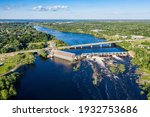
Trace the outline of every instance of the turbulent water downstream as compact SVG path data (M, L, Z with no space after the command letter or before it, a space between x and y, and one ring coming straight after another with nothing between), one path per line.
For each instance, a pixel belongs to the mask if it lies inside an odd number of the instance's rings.
M16 99L64 99L62 100L71 99L146 99L146 95L141 95L141 90L135 80L139 77L135 74L136 66L131 65L130 58L126 57L122 58L104 58L102 59L98 57L96 58L91 58L80 61L77 65L80 69L73 70L74 65L70 65L70 62L55 58L53 59L42 60L40 57L36 56L35 65L29 67L25 72L19 83L17 96ZM73 33L63 32L58 31L42 27L36 26L35 28L39 31L45 32L52 35L70 45L75 45L80 44L100 42L106 40L96 38L90 35ZM112 52L125 51L117 46L113 48L109 48L93 50L88 49L84 50L70 50L77 54L81 53L81 52L85 53L89 52ZM124 64L126 69L123 73L117 72L112 74L108 65L112 63L115 64Z
M80 65L80 69L76 72L73 78L81 92L84 94L84 99L104 99L116 100L121 99L119 100L126 99L130 100L135 99L146 99L146 96L140 94L141 89L140 91L138 84L136 84L136 80L138 77L135 73L136 67L131 65L130 63L130 59L127 57L125 57L120 60L113 58L105 58L103 59L103 63L100 63L96 60L94 61L90 59L85 60L81 61ZM112 61L116 64L124 64L126 68L126 71L123 73L111 73L110 68L109 70L108 64L111 60ZM92 77L92 81L91 79Z

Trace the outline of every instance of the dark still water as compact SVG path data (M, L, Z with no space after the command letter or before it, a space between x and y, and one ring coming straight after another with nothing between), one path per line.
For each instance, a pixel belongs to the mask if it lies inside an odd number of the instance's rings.
M109 71L106 67L105 69L101 68L101 66L93 61L81 61L81 65L79 70L77 71L73 71L73 66L69 64L69 62L55 58L52 61L51 59L43 60L40 57L36 56L35 65L29 67L25 72L21 79L17 89L17 95L15 99L20 100L86 100L84 99L93 100L125 100L137 100L146 99L146 95L141 95L141 91L136 81L137 76L134 73L135 69L136 68L129 63L128 64L129 60L124 63L126 67L126 72L123 74L118 75L116 79L114 76L109 76ZM98 75L96 78L92 75L96 73ZM92 68L92 66L94 67L96 68Z
M72 70L72 66L68 64L68 62L63 60L57 59L56 58L53 60L49 59L47 60L43 60L39 57L36 57L35 64L36 65L32 66L26 71L21 79L18 90L17 99L82 99L82 95L79 92L72 80L73 71Z

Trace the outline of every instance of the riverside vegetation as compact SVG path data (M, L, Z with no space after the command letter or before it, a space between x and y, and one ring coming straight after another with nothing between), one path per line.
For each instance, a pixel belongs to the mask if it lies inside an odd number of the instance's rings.
M150 45L150 39L149 41L150 33L150 22L146 21L142 22L86 22L64 23L38 23L38 25L66 32L70 32L83 33L90 34L96 37L103 38L110 40L131 39L133 35L138 35L143 36L148 39L146 40L139 41L139 40L129 43L130 42L123 42L119 44L118 45L125 49L130 51L134 57L133 56L132 62L133 64L138 66L139 68L136 72L136 74L139 74L139 83L144 91L147 95L148 99L150 99L150 51L149 47ZM64 42L56 40L54 36L41 32L36 31L29 23L0 23L0 53L4 53L16 51L20 50L39 49L46 47L48 42L51 41L55 42L57 47L66 45ZM15 67L18 68L21 66L34 63L34 58L33 54L27 53L28 54L23 54L17 55L13 57L7 57L7 58L0 61L0 75L7 73L9 73L10 74L4 76L0 76L0 99L8 99L11 97L16 95L16 92L15 85L20 76L20 73L14 72L11 73L11 71L15 70ZM126 69L123 67L125 66L121 65L117 67L119 68L121 73L122 72ZM40 55L44 57L45 55L45 51L41 50L41 54ZM114 66L111 66L111 70L115 72ZM73 69L76 70L78 69Z
M4 53L17 51L22 50L36 49L40 49L45 47L45 43L53 38L54 37L50 35L45 33L36 31L29 23L0 23L0 53Z
M20 76L20 74L16 72L14 73L10 74L12 75L4 76L0 77L0 99L7 99L11 97L16 95L17 93L15 87L15 85L17 81Z
M137 70L137 74L139 74L139 78L138 80L141 87L147 95L147 98L150 99L150 22L148 21L122 21L102 22L98 22L94 21L96 22L83 22L63 23L41 23L37 25L39 25L50 28L65 32L85 33L88 34L92 35L96 37L103 38L107 39L108 41L130 39L134 39L133 36L137 36L142 37L143 40L139 40L132 42L124 42L117 44L121 47L127 50L133 55L132 64L136 65L140 68ZM114 73L115 71L115 70L113 66L111 66L111 69ZM124 67L122 66L120 66L121 71L124 71Z
M48 57L44 49L43 51L42 48L48 47L48 43L52 41L52 42L56 44L57 47L67 45L62 41L57 40L54 36L42 32L38 32L30 23L0 23L0 52L1 54L5 53L18 51L23 50L42 49L39 51L39 55L44 58ZM16 72L16 70L23 66L31 64L35 63L34 62L34 57L33 53L23 53L17 55L0 58L0 99L8 99L17 94L15 87L18 79L20 78L20 72Z
M31 24L27 23L0 23L0 53L14 52L16 51L23 50L40 49L44 48L48 46L49 41L55 42L57 47L63 46L66 46L66 44L62 41L55 38L56 37L49 34L45 34L47 33L37 31Z
M147 37L150 37L150 21L118 21L100 22L92 21L94 22L87 21L89 22L84 21L82 22L64 23L41 23L37 24L39 25L50 28L65 32L70 32L91 34L91 35L102 38L106 38L107 40L116 39L118 38L114 36L116 35L120 35L119 39L123 37L120 36L128 36L125 38L131 38L132 35L139 35Z
M0 77L0 99L8 99L17 94L15 87L15 86L17 82L20 77L21 74L18 72L16 72L17 69L22 66L25 65L33 64L34 62L34 55L31 53L25 53L27 54L22 54L16 55L12 57L8 57L1 61L2 62L5 64L0 67L0 75L1 75ZM6 72L6 75L2 75L1 74L5 74Z

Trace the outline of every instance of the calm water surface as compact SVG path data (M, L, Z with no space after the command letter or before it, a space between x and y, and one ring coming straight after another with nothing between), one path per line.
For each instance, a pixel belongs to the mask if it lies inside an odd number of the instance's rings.
M66 61L59 59L56 58L52 60L50 59L46 60L42 60L40 57L36 57L35 65L34 66L30 66L30 68L26 71L21 79L18 90L17 99L82 99L82 96L72 80L73 71L72 70L72 66Z
M35 29L42 32L46 32L48 34L54 35L56 38L63 41L69 45L85 44L90 43L102 42L106 40L102 39L100 39L90 35L86 34L73 33L69 32L62 32L55 30L39 26L34 26Z
M71 99L146 99L142 97L141 97L139 93L140 91L138 87L134 82L130 80L130 77L126 78L125 79L125 80L120 79L116 81L113 82L110 78L104 78L100 85L96 87L97 86L93 85L91 80L93 72L90 67L91 66L86 63L81 63L83 64L81 68L77 74L74 74L72 65L69 64L69 62L63 60L57 59L56 58L52 60L51 59L43 60L40 57L36 56L35 64L34 66L30 66L28 70L26 70L22 78L21 79L18 87L16 99L66 99L64 100ZM98 42L105 41L104 39L99 39L87 34L82 34L63 32L58 31L42 27L36 26L34 27L39 31L45 32L53 35L57 38L63 41L69 45L73 45L90 43L94 43ZM112 47L114 48L109 48L89 49L77 50L65 50L68 51L73 52L77 54L92 52L115 52L124 51L124 50L118 47ZM128 89L129 93L120 93L124 91ZM120 92L119 95L117 96L113 94L118 92ZM128 87L123 88L121 87L123 86L127 86ZM132 88L132 92L130 91ZM108 85L109 87L106 86ZM126 98L129 97L131 98Z

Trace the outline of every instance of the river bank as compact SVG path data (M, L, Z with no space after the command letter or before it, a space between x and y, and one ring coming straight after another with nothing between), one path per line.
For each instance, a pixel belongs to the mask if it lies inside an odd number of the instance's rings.
M80 100L85 99L111 99L109 100L116 99L134 99L132 100L141 99L147 99L145 95L142 91L139 86L136 82L138 80L138 76L135 72L138 67L131 64L131 58L127 57L123 57L119 58L115 56L111 58L107 57L102 58L96 57L90 57L82 60L78 63L73 65L68 62L57 58L47 59L43 59L36 55L34 65L29 67L24 73L22 77L19 81L17 88L17 94L15 98L19 100L22 99L59 99L63 100L80 99ZM38 31L42 31L47 33L52 34L63 41L69 45L74 45L84 43L89 43L105 41L94 37L90 35L82 34L61 32L41 27L38 27ZM115 47L115 51L122 51ZM110 47L107 52L113 51ZM45 53L42 52L42 55L45 56ZM96 51L101 53L103 51Z
M24 67L27 65L33 64L34 62L34 58L33 54L26 53L26 54L15 55L12 57L6 57L4 61L3 59L3 66L0 67L1 74L0 77L0 99L10 99L15 96L17 95L16 86L18 84L18 80L20 79L22 72L24 72Z
M150 98L150 90L149 90L150 85L149 83L150 79L149 59L150 61L149 49L147 48L141 48L142 47L146 47L143 44L145 43L147 46L149 42L149 38L135 42L127 43L124 42L117 45L124 49L128 50L132 54L133 60L131 62L132 64L137 65L138 65L139 69L137 70L140 75L139 81L139 85L143 88L145 93L146 93L148 98ZM95 36L93 37L101 38L105 38L105 39L110 41L111 40L115 40L120 39L115 36L116 34L112 32L111 31L111 30L100 30L97 32L92 31L92 28L96 27L97 29L97 24L93 24L93 27L91 27L92 26L87 24L89 23L85 23L87 26L86 28L84 24L84 23L80 23L84 26L82 28L81 25L77 25L77 26L73 23L69 25L62 24L62 25L56 23L56 24L49 26L48 24L44 24L44 25L41 23L40 25L42 26L58 30L64 32L72 32L80 34L89 34ZM123 32L119 34L122 35L123 35L124 32L126 32L121 30L126 30L124 29L126 28L122 28L119 30L117 29L116 30L112 29L112 30L116 31L117 30ZM121 25L118 25L117 23L112 23L112 25L116 25L119 26L118 28L122 27ZM132 26L132 23L127 23L128 24L127 26ZM107 33L110 35L104 34L102 34L107 32L111 32L111 33ZM105 24L104 27L108 24L104 23L102 23L102 25ZM123 26L126 25L126 23L124 24L122 24ZM138 25L144 25L142 23ZM130 34L131 35L132 35L131 33L127 31ZM140 47L139 46L139 45L143 45ZM120 38L123 39L125 38ZM105 28L107 29L107 27ZM143 30L145 30L144 28ZM128 37L130 37L129 35ZM111 28L111 25L110 26ZM88 27L90 28L87 28ZM82 30L79 30L80 29Z

